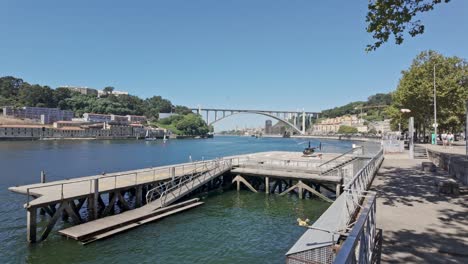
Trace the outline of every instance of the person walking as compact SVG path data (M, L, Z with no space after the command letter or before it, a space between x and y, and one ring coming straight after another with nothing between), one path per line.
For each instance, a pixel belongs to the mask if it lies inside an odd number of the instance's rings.
M444 130L441 135L443 146L443 148L446 148L447 146L447 136L448 136L446 132Z
M453 133L449 132L447 136L447 137L449 148L452 148L452 145L454 141L454 137Z

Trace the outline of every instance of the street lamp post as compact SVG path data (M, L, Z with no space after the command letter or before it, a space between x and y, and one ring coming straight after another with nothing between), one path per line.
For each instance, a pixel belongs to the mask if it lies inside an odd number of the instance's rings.
M435 69L436 65L434 63L433 70L433 76L434 98L434 125L433 123L434 129L434 133L436 138L435 143L437 146L437 118L436 101L436 86L435 77L436 79Z

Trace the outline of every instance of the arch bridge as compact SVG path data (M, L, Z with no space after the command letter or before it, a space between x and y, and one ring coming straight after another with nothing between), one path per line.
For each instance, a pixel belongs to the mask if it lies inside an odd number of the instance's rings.
M212 125L219 121L236 114L256 114L266 116L279 121L287 125L300 134L303 135L305 134L306 126L306 119L310 124L313 118L319 118L319 112L293 111L267 110L254 110L242 109L204 108L198 107L200 108L191 108L192 112L194 112L202 116L205 120L208 125ZM215 118L210 120L210 119L210 115Z

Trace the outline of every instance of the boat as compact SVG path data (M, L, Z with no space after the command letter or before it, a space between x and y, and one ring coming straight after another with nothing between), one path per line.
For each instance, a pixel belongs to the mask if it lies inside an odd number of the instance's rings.
M146 130L145 141L153 141L158 140L154 137L150 136L150 130Z

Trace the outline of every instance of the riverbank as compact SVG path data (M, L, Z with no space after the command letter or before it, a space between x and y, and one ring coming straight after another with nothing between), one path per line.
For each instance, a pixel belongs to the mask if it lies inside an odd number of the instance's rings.
M421 163L428 160L409 159L407 151L400 154L391 154L387 155L372 185L372 190L377 191L377 226L383 230L382 262L391 263L465 263L468 258L466 251L468 244L468 218L468 208L466 204L467 193L454 196L439 194L434 184L436 181L450 178L447 172L440 168L434 173L421 170Z

